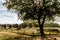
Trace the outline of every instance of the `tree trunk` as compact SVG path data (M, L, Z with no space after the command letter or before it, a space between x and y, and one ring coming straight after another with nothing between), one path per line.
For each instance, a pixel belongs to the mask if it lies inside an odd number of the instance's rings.
M40 20L38 20L38 23L40 28L40 32L41 36L44 36L45 35L43 30L43 26L40 24Z
M43 32L43 36L45 36L44 31L43 29L46 17L46 15L44 15L44 17L42 21L41 27L40 30L41 28Z
M45 14L42 20L42 24L40 21L39 16L38 19L38 23L40 28L40 32L41 36L45 36L44 30L43 29L46 17L46 16Z

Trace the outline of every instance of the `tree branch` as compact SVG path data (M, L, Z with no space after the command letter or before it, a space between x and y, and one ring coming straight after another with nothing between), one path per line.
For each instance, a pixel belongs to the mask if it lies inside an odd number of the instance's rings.
M30 14L29 15L35 19L36 19L38 18L34 17L34 15L32 15L30 11L27 10L29 9L25 9L26 12Z
M46 14L44 14L43 20L41 25L43 26L46 18Z

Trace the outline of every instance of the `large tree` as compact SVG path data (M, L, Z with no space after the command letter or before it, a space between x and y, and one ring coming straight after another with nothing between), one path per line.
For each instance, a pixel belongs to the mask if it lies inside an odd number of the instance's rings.
M60 15L60 2L57 0L6 0L5 4L8 9L11 10L12 10L12 9L17 11L18 12L20 13L17 13L20 20L21 19L25 21L28 20L37 20L39 25L40 29L41 36L45 35L44 34L43 30L44 24L46 20L53 20L55 17L56 16Z

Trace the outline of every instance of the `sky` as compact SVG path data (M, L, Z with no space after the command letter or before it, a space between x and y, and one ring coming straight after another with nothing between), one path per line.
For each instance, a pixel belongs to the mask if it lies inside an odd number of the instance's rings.
M22 20L18 20L17 14L15 13L10 12L12 11L8 11L6 7L3 7L5 6L1 4L5 1L4 0L0 0L0 24L19 24L24 22ZM53 22L60 24L60 17L56 17L55 19L57 20Z
M18 20L17 14L15 13L10 12L12 11L8 11L6 7L3 7L5 6L1 4L5 1L4 0L0 0L0 24L19 24L23 22L22 20Z

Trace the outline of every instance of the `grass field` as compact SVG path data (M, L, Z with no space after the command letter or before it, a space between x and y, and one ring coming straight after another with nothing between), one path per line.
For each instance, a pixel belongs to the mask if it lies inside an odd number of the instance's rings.
M30 35L33 36L33 35L41 35L39 34L40 32L36 30L36 28L33 27L33 28L24 28L24 29L16 30L16 28L11 28L11 29L3 29L3 28L0 28L0 40L14 40L14 37L18 37L20 35L22 38L25 36L21 36L20 34L24 34L24 35L26 34L26 35ZM44 31L45 32L45 34L59 34L57 32ZM19 34L19 33L21 33Z

